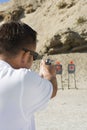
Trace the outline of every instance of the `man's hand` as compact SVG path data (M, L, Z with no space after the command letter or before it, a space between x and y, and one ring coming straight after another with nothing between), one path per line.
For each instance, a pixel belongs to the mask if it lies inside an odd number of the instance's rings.
M52 99L55 95L56 97L57 89L57 83L56 74L56 70L54 65L46 65L44 60L42 60L40 66L40 76L48 80L52 83L53 87L53 90Z
M52 76L56 76L56 70L54 65L46 65L44 60L42 60L40 64L40 75L45 78L47 79L48 77L48 79Z

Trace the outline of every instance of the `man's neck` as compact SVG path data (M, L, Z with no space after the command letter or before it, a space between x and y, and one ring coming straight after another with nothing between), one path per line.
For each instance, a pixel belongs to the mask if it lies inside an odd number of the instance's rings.
M17 69L19 68L18 65L19 67L19 63L17 58L8 58L2 55L0 55L0 60L2 60L6 62L14 68Z

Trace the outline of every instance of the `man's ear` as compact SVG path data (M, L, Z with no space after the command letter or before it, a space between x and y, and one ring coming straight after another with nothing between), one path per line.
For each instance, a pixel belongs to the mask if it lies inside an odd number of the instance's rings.
M26 64L29 59L30 53L31 52L23 52L22 55L21 60L23 64Z

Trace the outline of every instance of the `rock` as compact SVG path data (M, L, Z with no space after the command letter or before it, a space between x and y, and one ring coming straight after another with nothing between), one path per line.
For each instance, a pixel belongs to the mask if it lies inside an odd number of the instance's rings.
M69 47L73 47L78 46L84 43L85 42L83 38L81 37L82 36L77 33L77 32L67 29L69 30L62 31L61 36L61 41L63 45L67 44L71 46Z
M68 45L66 45L62 47L57 47L49 49L48 54L50 55L54 54L67 53L69 52L70 46Z
M81 45L72 49L71 52L87 52L87 44L85 45Z
M14 8L10 9L9 10L4 12L5 11L1 12L0 13L0 21L4 20L5 21L16 20L16 21L20 19L20 18L24 12L24 10L20 5L18 8L17 6L14 10Z
M11 13L8 13L7 15L6 13L4 19L6 22L12 20L12 16Z
M4 13L2 12L0 12L0 22L4 20Z
M22 6L18 6L20 7L17 7L17 9L12 10L11 14L12 16L12 20L19 20L22 15L24 12L24 10Z
M55 47L58 46L60 46L58 47L62 46L61 40L60 42L61 36L59 34L55 34L50 40L50 43L49 48Z
M34 9L32 4L30 4L26 6L25 9L25 13L27 14L31 13L35 11L35 9Z
M47 46L47 49L44 50L47 50L43 52L46 53L51 54L66 53L73 51L71 50L76 51L73 49L80 46L80 50L82 45L83 46L86 42L84 39L85 38L80 37L82 36L76 32L75 32L68 28L69 29L62 30L59 32L57 33L59 34L53 35L53 37L45 43L43 49L45 47L46 48ZM83 48L82 51L84 50ZM78 48L77 50L79 50Z

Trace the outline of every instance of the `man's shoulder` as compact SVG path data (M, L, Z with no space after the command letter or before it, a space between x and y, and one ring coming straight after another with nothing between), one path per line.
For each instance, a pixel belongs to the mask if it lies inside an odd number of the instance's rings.
M20 69L12 69L13 73L13 75L18 76L16 77L21 77L22 79L26 79L29 78L27 79L31 78L29 79L33 78L33 79L39 76L38 73L35 72L30 69L22 68Z

